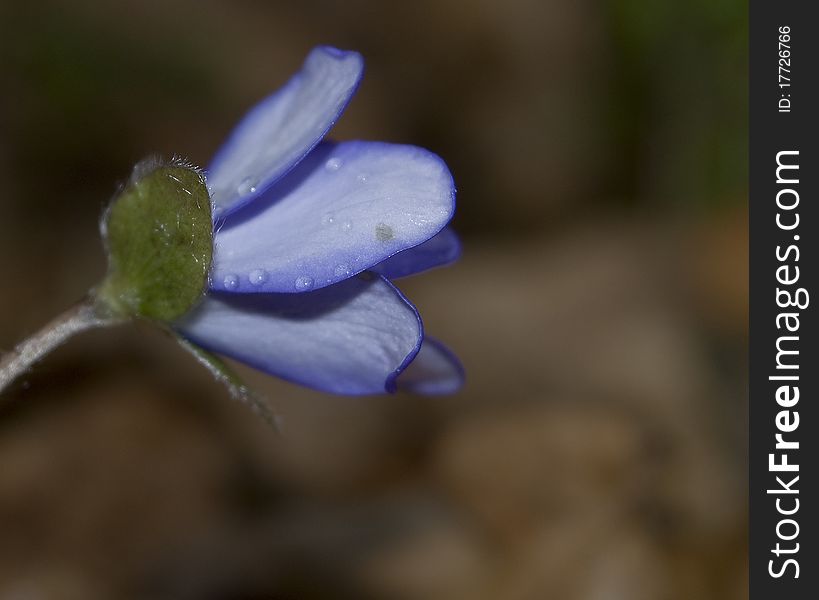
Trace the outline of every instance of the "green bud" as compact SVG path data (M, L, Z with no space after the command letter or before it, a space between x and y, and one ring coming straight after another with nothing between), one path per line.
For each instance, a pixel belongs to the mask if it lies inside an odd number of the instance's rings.
M117 316L137 316L163 321L171 321L185 314L200 300L206 290L213 248L212 207L203 175L193 167L178 162L166 163L150 159L136 166L130 181L120 194L114 198L103 217L101 228L108 255L109 268L106 278L96 291L97 299Z

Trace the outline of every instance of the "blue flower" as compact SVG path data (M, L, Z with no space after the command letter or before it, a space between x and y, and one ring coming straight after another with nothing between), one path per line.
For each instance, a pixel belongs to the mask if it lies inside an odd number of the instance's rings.
M232 358L279 377L323 391L353 395L391 392L400 387L422 393L448 393L460 388L464 374L456 358L439 342L424 336L423 325L417 310L390 281L454 261L461 251L456 235L446 227L455 210L455 187L449 170L438 156L414 146L362 141L338 142L322 141L353 95L364 71L360 54L319 46L309 54L302 68L285 86L252 109L235 129L207 169L207 182L214 208L214 251L208 291L201 303L173 326L183 337L195 345Z

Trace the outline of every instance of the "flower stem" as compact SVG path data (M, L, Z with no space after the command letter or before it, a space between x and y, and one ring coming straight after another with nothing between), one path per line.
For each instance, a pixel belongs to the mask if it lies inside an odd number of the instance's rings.
M11 351L0 357L0 394L4 391L15 379L29 370L37 361L60 345L72 336L86 330L112 324L119 320L101 315L94 301L90 298L82 301L52 320L36 333L19 344Z
M194 356L198 362L210 372L216 380L225 386L233 398L240 401L250 407L252 411L259 416L279 434L282 430L282 419L270 406L265 398L256 393L245 385L239 377L224 361L207 351L186 340L177 334L173 333L180 345Z

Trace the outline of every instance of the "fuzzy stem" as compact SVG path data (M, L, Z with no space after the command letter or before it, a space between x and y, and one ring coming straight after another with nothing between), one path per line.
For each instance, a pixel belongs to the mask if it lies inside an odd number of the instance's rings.
M72 336L86 330L111 324L118 320L100 315L95 303L89 298L77 304L54 319L36 333L17 345L15 349L0 357L0 394L4 391L15 379L29 370L37 361L60 345Z
M259 416L279 434L282 430L282 419L269 405L265 398L259 395L246 386L234 371L221 359L172 332L178 343L195 357L197 361L211 373L213 377L227 388L231 396L250 407L252 411Z

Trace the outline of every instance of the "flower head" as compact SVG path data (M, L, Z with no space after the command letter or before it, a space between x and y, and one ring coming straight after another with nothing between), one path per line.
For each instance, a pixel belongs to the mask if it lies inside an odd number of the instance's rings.
M457 359L437 341L425 338L419 312L390 281L453 261L459 254L458 238L446 226L454 213L455 189L450 172L440 157L418 147L377 142L337 142L322 141L353 95L364 71L360 54L319 46L310 53L301 70L282 88L251 110L217 153L205 175L212 202L213 254L204 297L190 311L172 322L172 328L190 342L206 350L231 357L266 372L323 391L346 394L368 394L394 390L400 385L424 393L446 393L459 388L463 374Z

